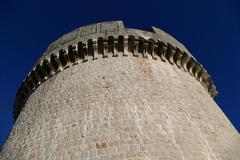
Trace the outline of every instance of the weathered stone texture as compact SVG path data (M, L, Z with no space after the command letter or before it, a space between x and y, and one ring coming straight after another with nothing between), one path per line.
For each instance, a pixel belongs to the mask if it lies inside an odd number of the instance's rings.
M35 160L39 159L60 160L94 159L98 160L109 159L149 159L172 160L238 160L240 155L240 138L238 133L199 81L192 75L175 65L151 58L135 57L130 52L128 57L120 55L116 57L101 58L72 66L52 76L43 83L30 95L16 121L13 129L0 155L0 159L9 160Z

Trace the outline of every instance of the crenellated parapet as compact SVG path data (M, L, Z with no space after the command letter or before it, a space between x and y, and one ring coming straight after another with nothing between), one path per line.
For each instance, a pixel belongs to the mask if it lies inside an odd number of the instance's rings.
M175 65L180 69L187 72L197 79L213 98L218 94L210 76L204 68L189 52L182 44L166 33L153 26L149 32L133 29L125 28L121 21L115 21L113 22L105 22L81 27L65 35L50 45L45 53L37 62L22 84L17 93L13 111L14 119L16 119L28 98L35 89L50 78L63 70L75 65L80 65L89 61L94 61L103 58L114 57L118 57L122 56L127 57L132 56L138 58L143 58L157 60L168 63L172 65Z

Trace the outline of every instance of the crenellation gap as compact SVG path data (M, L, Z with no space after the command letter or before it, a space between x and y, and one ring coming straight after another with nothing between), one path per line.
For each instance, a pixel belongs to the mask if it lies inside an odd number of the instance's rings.
M117 43L117 52L122 52L120 53L124 54L124 37L122 36L118 36Z
M167 47L168 45L166 53L166 59L167 59L169 63L173 65L174 64L174 60L173 59L174 55L176 52L175 47L168 43Z
M136 51L137 45L135 41L135 37L130 35L128 39L128 51L132 53L134 57L138 57L138 55Z
M60 64L58 60L57 62L58 57L54 54L51 54L50 58L50 62L53 67L55 73L56 72L59 70L60 66Z
M156 52L155 51L155 46L156 48L155 43L153 39L149 39L147 45L147 52L151 55L154 60L157 60Z
M98 51L99 54L104 55L104 49L103 38L101 37L99 37L97 41Z
M76 47L72 45L69 45L68 48L68 56L71 63L76 64L77 60Z
M94 48L92 39L89 39L87 42L87 49L88 55L92 57L93 60L96 55L94 55Z

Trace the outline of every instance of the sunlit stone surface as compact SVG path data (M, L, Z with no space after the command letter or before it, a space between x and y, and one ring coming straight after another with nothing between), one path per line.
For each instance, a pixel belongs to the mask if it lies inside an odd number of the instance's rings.
M51 44L24 81L17 94L14 109L15 124L0 154L0 160L28 160L46 159L53 160L140 159L179 160L240 160L240 138L238 133L212 98L216 97L217 92L212 80L205 69L190 53L184 46L172 37L159 29L152 27L150 32L125 28L121 21L113 21L94 24L79 28L63 36Z

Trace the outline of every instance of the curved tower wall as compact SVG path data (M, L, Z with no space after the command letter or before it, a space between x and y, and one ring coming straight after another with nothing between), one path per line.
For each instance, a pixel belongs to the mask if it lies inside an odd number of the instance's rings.
M65 35L49 46L48 50L38 61L23 83L17 94L14 110L15 123L11 133L0 154L0 159L17 159L21 160L30 159L65 159L163 159L170 160L207 159L211 160L226 159L238 160L240 148L239 135L212 98L218 93L210 77L206 71L187 50L186 48L173 38L155 27L149 32L124 28L122 21L95 24L79 28L70 33Z

